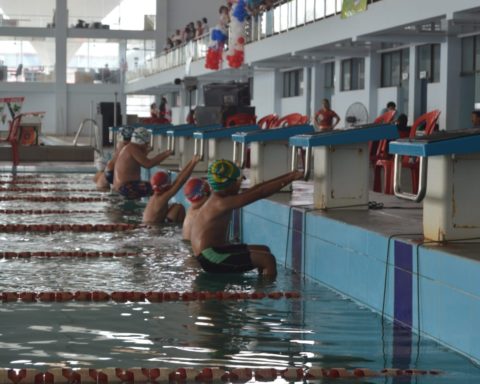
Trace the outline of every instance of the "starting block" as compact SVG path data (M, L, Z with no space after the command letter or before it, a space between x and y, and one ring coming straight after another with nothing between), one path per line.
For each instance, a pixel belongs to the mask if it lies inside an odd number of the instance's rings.
M200 126L192 125L180 128L175 126L166 132L168 142L167 144L168 148L174 152L173 156L178 157L179 161L179 169L182 169L192 158L195 152L195 144L193 136L194 132L202 132L222 128L222 125L216 124L209 125ZM206 171L208 167L207 160L201 160L195 168L195 171Z
M195 141L194 146L196 155L200 155L203 159L206 154L207 156L207 161L208 165L218 159L222 159L233 160L232 153L232 135L239 132L245 132L256 131L260 129L259 126L254 124L255 125L245 125L226 128L209 130L201 132L194 132L193 136ZM208 142L208 151L205 150L205 142Z
M394 192L397 197L419 202L423 200L423 229L425 238L436 241L443 241L464 239L480 237L480 211L478 204L478 196L480 196L480 178L475 176L480 168L480 129L437 132L427 136L410 139L403 139L390 143L389 152L395 154L394 169ZM419 157L419 186L416 194L407 193L402 190L401 180L402 160L401 156L414 156Z
M247 146L250 146L250 187L267 180L289 172L290 166L292 160L288 145L288 139L293 136L315 132L313 125L297 125L287 127L265 130L237 133L231 136L234 143L233 152L233 161L243 168L245 167L247 155Z
M369 193L369 142L386 139L395 139L399 137L397 127L392 124L371 124L344 130L335 130L292 137L289 141L293 154L300 147L305 149L305 162L304 171L306 180L313 176L314 192L314 207L320 209L338 208L361 209L368 209ZM292 156L292 169L297 169L296 157Z

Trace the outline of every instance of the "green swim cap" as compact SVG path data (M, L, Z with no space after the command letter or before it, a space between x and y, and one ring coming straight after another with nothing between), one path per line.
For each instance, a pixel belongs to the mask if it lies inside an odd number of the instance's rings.
M237 165L230 161L222 159L216 161L209 166L207 175L208 181L213 191L217 192L222 191L229 187L232 184L237 181L240 176L240 170Z

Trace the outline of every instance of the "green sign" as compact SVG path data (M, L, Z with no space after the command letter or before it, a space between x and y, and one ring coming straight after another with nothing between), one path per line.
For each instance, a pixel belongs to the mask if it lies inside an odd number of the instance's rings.
M352 16L360 12L362 12L366 11L367 7L367 0L343 0L341 16L342 19L347 18Z

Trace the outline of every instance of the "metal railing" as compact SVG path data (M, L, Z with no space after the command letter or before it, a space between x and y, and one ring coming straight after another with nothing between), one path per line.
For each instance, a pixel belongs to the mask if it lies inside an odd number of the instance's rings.
M303 26L341 13L343 0L281 0L276 2L274 7L268 11L251 16L246 25L247 37L247 44L267 38L271 36L289 31ZM131 82L141 78L186 64L189 60L194 61L205 58L208 49L209 41L209 34L207 33L199 38L182 44L146 62L144 66L127 72L126 81ZM382 0L368 0L368 4L373 3Z
M80 124L76 134L73 141L73 146L77 146L79 137L86 123L90 123L90 144L99 155L101 157L103 157L103 144L102 139L100 136L100 130L98 125L95 120L90 118L85 118ZM93 137L91 136L93 131Z

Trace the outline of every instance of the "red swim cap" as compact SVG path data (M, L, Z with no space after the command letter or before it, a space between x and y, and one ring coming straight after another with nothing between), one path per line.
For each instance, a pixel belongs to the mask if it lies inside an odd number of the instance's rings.
M188 201L192 202L196 202L200 200L205 196L209 196L210 192L210 188L208 184L205 180L198 178L192 178L187 181L184 187L184 194Z
M167 172L161 171L157 172L151 176L150 181L152 188L155 193L160 193L164 191L170 187L170 176Z

